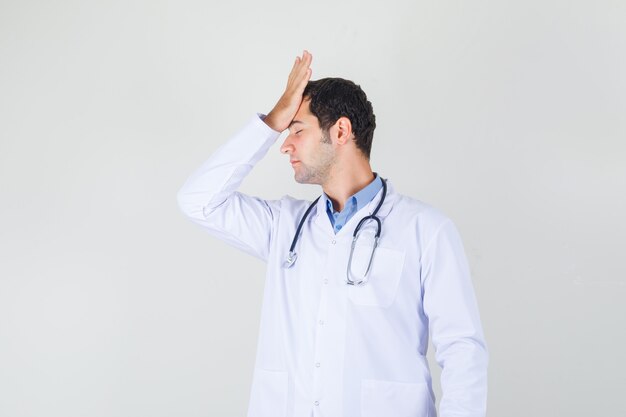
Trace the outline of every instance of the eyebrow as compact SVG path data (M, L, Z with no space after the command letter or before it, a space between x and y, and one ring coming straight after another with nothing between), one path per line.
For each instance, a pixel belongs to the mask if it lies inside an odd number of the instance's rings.
M289 124L288 128L290 128L295 124L299 124L297 123L304 124L304 122L298 120L294 120Z

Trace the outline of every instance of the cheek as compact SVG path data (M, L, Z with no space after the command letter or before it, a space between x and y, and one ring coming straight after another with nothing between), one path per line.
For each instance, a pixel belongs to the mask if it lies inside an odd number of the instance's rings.
M298 146L300 153L304 156L311 158L310 157L315 154L315 149L311 142L310 138L303 138L305 137L301 138L300 139Z

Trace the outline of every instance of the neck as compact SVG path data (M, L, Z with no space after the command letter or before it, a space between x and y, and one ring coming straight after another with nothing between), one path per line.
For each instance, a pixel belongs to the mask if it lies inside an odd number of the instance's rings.
M368 160L364 159L359 161L352 161L347 163L335 164L334 170L330 172L327 180L322 186L324 192L332 202L334 210L338 211L342 211L348 199L373 181L375 178ZM347 167L342 169L339 167Z

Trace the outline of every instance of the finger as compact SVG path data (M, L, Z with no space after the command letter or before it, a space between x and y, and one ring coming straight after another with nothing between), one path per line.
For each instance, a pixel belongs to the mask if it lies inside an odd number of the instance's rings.
M307 71L310 67L311 62L312 60L312 56L309 52L305 50L303 54L302 58L299 64L298 73L298 78L302 78L302 77L306 76Z
M298 58L298 63L297 67L299 68L306 67L309 65L310 61L310 54L305 50L304 50L301 57L300 55Z
M298 83L307 83L310 78L312 73L312 69L311 68L307 66L308 67L303 68L303 70L299 75L298 79L297 80Z
M297 57L291 72L288 79L287 88L288 91L297 92L301 92L305 88L307 83L311 76L310 64L312 60L312 55L308 51L304 50L302 56L303 57Z
M300 60L300 58L298 55L295 59L294 63L292 67L291 72L293 72L297 67Z
M311 56L309 52L305 50L304 49L302 56L301 63L301 67L305 67L305 68L309 66L311 61Z
M301 63L301 59L298 55L298 57L296 57L294 63L290 72L288 76L288 80L287 84L291 83L296 75L298 71L299 65Z
M307 66L303 65L303 61L301 60L296 68L294 68L288 79L288 86L295 86L299 85L302 80L306 75L308 68Z
M312 74L312 71L309 67L304 74L304 76L294 83L294 89L296 94L301 96L303 93L310 79Z
M303 80L303 91L306 86L311 78L312 74L312 69L310 68L308 68L305 78Z

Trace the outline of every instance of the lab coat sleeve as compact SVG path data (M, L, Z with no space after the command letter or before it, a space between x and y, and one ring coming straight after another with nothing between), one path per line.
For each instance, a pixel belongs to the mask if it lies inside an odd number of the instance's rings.
M484 417L486 413L488 353L483 333L468 265L460 237L453 223L447 218L440 225L432 238L425 248L422 258L422 278L424 311L429 321L430 332L435 350L436 361L442 369L441 378L442 396L440 404L440 417Z
M263 122L260 115L256 115L236 134L228 141L214 152L207 161L198 168L187 180L177 195L178 205L184 214L212 235L225 241L229 244L263 260L267 261L272 232L273 219L278 215L280 201L268 201L236 191L246 176L257 162L261 160L281 133L273 130Z

